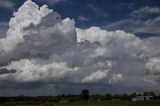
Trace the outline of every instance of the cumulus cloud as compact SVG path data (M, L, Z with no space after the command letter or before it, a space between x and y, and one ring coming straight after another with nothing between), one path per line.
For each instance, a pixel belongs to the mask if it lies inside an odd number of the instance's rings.
M17 72L13 74L9 74L1 77L1 79L5 79L12 78L18 81L28 81L41 80L41 77L35 72L39 71L41 75L42 73L38 70L45 69L42 71L53 71L53 75L51 75L53 79L57 79L63 76L55 73L61 73L56 67L65 68L64 71L71 70L88 70L88 74L92 73L91 72L91 67L95 72L98 69L94 69L98 60L95 60L95 62L89 61L86 59L93 59L96 57L89 57L90 53L99 46L95 43L91 44L89 41L85 41L77 43L77 39L76 32L74 25L74 21L68 18L61 20L59 14L48 9L46 5L40 7L31 1L26 1L23 6L19 8L18 12L14 13L14 17L10 20L9 27L6 38L2 38L0 41L1 47L0 51L1 53L1 60L2 58L1 64L5 66L1 68L10 70L13 69L17 70ZM83 72L76 72L82 74L79 79L74 81L80 82L86 76L81 73ZM57 66L62 63L67 65ZM47 79L49 77L48 75L43 79ZM73 60L69 60L69 58L73 58ZM64 73L64 77L68 75ZM78 54L81 52L81 55ZM50 20L48 23L48 19ZM82 55L86 54L86 56ZM55 68L53 65L55 64ZM58 69L61 70L63 69Z
M98 27L92 27L88 29L81 29L75 27L75 20L68 18L62 20L59 14L52 10L48 8L46 4L40 7L33 2L28 0L14 13L14 17L10 20L9 24L9 28L6 34L6 37L0 39L0 82L11 81L15 83L24 83L22 84L37 82L49 86L47 85L51 83L56 85L60 83L65 84L80 84L97 83L114 85L115 84L124 82L125 85L129 85L135 79L139 81L138 85L143 84L144 81L143 77L146 76L145 65L148 60L155 56L151 56L153 51L152 46L148 46L149 44L137 37L133 34L127 33L121 30L115 31L111 31L103 30ZM156 88L159 81L153 79L153 77L148 77L144 80L151 81L149 80L153 81ZM127 81L123 79L132 79ZM150 84L151 86L154 84Z
M102 46L95 51L97 54L102 54L99 56L104 56L116 58L123 58L122 54L127 56L127 55L131 57L138 57L138 58L142 56L143 57L144 50L146 53L149 52L149 51L146 46L139 38L132 34L127 33L121 30L115 31L109 31L103 30L97 27L91 27L91 28L83 30L81 29L77 29L77 37L78 42L85 40L89 40L91 42L96 42L96 41L100 42L101 45Z
M158 58L153 58L151 59L150 59L148 63L147 63L145 67L146 67L147 70L148 68L148 73L151 74L160 75L160 59Z
M75 70L75 73L78 69L79 68L75 68L71 69L67 67L65 63L54 63L42 65L37 63L38 62L34 60L30 60L24 59L25 60L16 61L12 62L9 66L3 68L8 69L9 72L12 72L13 69L17 71L13 74L14 73L3 75L1 76L2 80L3 78L17 80L15 81L22 82L34 81L41 80L45 80L43 81L53 78L56 80L61 79L62 77L62 80L65 76L69 76L69 73L74 73ZM3 70L2 68L1 71Z
M82 82L95 82L100 81L106 78L107 76L107 74L109 70L105 70L103 71L99 71L91 73L92 74L88 76L83 79L82 78Z

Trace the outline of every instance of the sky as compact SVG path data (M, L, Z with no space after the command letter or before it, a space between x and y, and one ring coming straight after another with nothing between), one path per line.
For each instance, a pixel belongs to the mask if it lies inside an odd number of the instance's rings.
M82 89L89 89L92 94L101 93L99 94L112 93L123 93L142 92L147 90L156 92L159 95L160 83L160 46L159 48L160 40L160 1L158 0L31 0L1 0L0 5L0 96L12 96L25 95L29 96L42 95L73 94L79 94Z
M93 26L98 26L105 29L110 30L120 30L118 29L124 30L130 33L136 33L136 35L143 37L154 36L158 36L160 32L159 31L159 21L160 8L159 10L160 5L160 1L158 0L128 0L77 0L79 1L71 0L32 0L35 2L40 5L43 5L44 3L49 5L49 8L51 8L60 13L62 18L70 17L76 21L76 26L82 28L87 28ZM3 23L7 24L10 19L13 15L13 11L15 11L20 7L18 6L22 5L25 0L1 0L0 11L0 25L4 27L6 27L7 26Z

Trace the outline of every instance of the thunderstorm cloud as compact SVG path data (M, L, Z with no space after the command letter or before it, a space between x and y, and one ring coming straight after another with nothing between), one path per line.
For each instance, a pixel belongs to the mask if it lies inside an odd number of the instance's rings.
M103 84L112 88L116 86L120 89L133 89L138 87L143 89L147 87L149 89L158 91L160 87L159 79L160 81L160 51L158 51L158 47L154 46L156 41L155 39L141 39L133 34L127 33L123 30L111 31L104 30L99 27L94 26L87 29L81 29L75 27L75 20L68 18L62 19L58 13L51 9L49 9L47 5L39 6L30 0L28 0L22 5L10 20L9 24L9 28L6 34L6 37L0 38L0 88L5 87L4 86L8 87L8 85L3 82L12 82L9 88L15 87L15 85L23 84L36 83L42 83L43 86L48 86L62 84L65 89L70 88L66 84L73 86L79 84L79 85L94 84Z

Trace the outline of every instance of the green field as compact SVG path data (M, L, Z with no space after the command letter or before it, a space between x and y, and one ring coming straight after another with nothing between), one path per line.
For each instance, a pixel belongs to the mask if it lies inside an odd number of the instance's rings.
M8 102L4 104L0 104L0 106L160 106L160 101L157 100L145 102L137 102L125 101L115 100L111 100L109 101L97 101L93 102L95 101L80 102L68 102L64 103L56 102L41 103L27 102Z

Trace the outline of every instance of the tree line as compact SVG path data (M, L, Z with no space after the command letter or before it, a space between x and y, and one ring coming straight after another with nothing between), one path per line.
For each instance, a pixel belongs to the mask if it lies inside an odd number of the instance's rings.
M149 91L145 91L145 92L141 94L137 93L127 94L112 94L108 93L104 95L98 94L94 94L90 95L90 93L88 89L83 89L79 95L68 95L62 94L64 95L50 96L34 96L36 97L30 96L23 96L23 95L15 97L0 97L0 103L2 103L10 101L31 101L37 104L37 103L54 102L68 102L85 101L93 101L110 100L131 100L131 98L133 98L137 96L153 96L154 99L160 99L160 96L158 96L153 92Z

